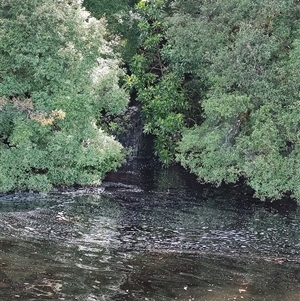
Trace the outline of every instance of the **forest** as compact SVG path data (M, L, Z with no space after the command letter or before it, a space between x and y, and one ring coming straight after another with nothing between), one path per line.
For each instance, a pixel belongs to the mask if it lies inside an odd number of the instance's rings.
M288 197L300 200L300 0L140 0L84 0L0 0L0 191L49 191L57 186L98 185L108 171L118 168L126 159L128 152L115 138L116 124L105 120L112 120L125 112L133 96L140 105L144 122L144 133L154 136L155 154L164 165L179 164L197 176L199 181L216 185L243 181L255 191L255 196L262 200Z

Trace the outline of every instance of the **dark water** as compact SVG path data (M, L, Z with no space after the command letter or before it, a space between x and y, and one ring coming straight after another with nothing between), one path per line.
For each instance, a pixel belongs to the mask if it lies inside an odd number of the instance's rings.
M46 196L34 194L3 196L0 201L0 300L103 300L128 301L199 300L203 301L236 300L300 301L300 211L294 204L286 202L269 205L259 203L242 187L225 186L217 189L206 185L198 185L193 178L176 167L164 170L149 164L135 162L130 168L108 176L103 188L93 192L82 190L75 192L59 193Z

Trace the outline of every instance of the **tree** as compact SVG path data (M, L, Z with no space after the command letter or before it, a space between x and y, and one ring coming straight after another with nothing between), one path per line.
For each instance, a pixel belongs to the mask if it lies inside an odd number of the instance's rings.
M113 36L116 35L120 37L120 43L118 43L116 49L121 53L122 57L126 64L132 57L135 53L139 45L139 31L137 26L139 17L134 10L134 6L138 0L113 0L115 1L107 0L84 0L83 4L89 12L90 11L93 16L99 19L101 18L105 18L108 24L109 35Z
M138 25L140 30L140 48L130 63L130 74L127 78L127 84L137 95L137 100L142 104L142 112L144 119L144 133L154 135L155 153L163 164L167 165L174 162L176 150L175 151L176 143L181 137L181 131L184 126L186 121L185 114L188 109L184 90L181 78L169 71L168 66L168 61L163 58L162 50L166 42L165 37L165 19L168 15L170 1L157 0L153 1L140 1L136 6L136 11L139 13L140 21Z
M299 73L298 68L298 42L297 42L299 6L295 1L233 1L201 1L197 10L187 11L187 3L179 2L178 14L170 19L169 44L169 56L173 59L175 71L183 73L187 72L205 84L206 92L200 103L203 109L204 122L191 129L186 129L179 145L177 160L203 180L217 184L223 182L234 182L243 177L249 185L255 189L256 195L262 199L269 198L274 199L282 197L287 192L299 200L300 196L298 184L299 179L299 101L297 77ZM190 32L192 43L183 43L184 32Z
M200 180L218 185L223 182L235 182L242 178L255 190L258 197L276 199L288 194L300 200L300 191L298 187L299 177L299 87L299 2L292 0L265 0L261 1L237 0L222 1L202 0L157 0L153 1L140 1L136 7L140 15L141 43L140 50L131 63L131 74L127 83L136 89L145 119L145 131L155 135L156 153L165 164L171 163L175 156L177 161L197 175Z
M106 172L119 166L124 158L121 145L101 130L101 114L118 114L124 111L128 102L128 94L118 85L124 73L119 67L119 62L111 47L114 40L106 41L105 21L92 18L87 11L82 8L81 1L53 0L40 1L36 0L0 0L0 118L0 191L25 190L33 190L46 191L57 185L92 184L98 183Z

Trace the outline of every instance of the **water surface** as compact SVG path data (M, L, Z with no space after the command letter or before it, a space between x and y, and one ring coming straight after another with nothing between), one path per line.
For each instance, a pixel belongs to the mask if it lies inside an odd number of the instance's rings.
M300 301L300 213L297 207L283 204L272 207L258 203L244 188L224 186L218 189L205 185L198 185L194 179L178 168L163 170L146 164L108 176L110 182L92 193L86 190L48 195L29 194L2 196L0 203L0 300L91 300L140 301L199 300L203 301L236 300Z

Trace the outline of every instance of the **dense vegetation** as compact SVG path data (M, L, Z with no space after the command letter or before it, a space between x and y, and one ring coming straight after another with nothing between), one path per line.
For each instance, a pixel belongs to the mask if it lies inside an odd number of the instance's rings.
M123 158L120 145L100 129L103 115L119 115L126 107L128 98L124 89L120 88L121 79L142 105L145 132L154 135L156 154L165 165L179 162L198 176L200 180L218 185L223 182L235 182L242 178L255 190L257 197L276 199L288 193L300 201L300 99L299 95L300 71L300 3L296 0L168 0L130 1L85 0L84 5L97 19L91 18L81 5L81 1L49 0L41 2L36 0L2 0L0 14L0 119L0 190L5 191L20 189L46 190L53 185L94 184L109 170L118 166ZM121 53L124 66L128 69L127 76L123 77L117 52Z
M256 191L256 195L261 198L278 198L287 193L291 193L295 198L300 199L300 188L298 184L300 179L300 142L299 55L300 48L299 31L299 1L291 0L263 0L259 1L239 0L218 1L206 0L164 1L141 1L137 7L142 17L140 25L144 37L140 52L135 56L131 66L133 74L129 80L137 91L139 99L142 103L145 116L145 130L155 135L157 152L163 162L168 163L175 159L198 176L200 180L217 184L223 182L235 182L242 178Z
M102 114L119 114L127 107L128 96L119 86L120 77L123 77L123 72L119 67L119 62L111 47L115 40L106 40L105 21L91 18L88 12L82 8L80 1L54 0L41 1L37 0L0 0L0 7L0 187L1 191L23 190L46 191L57 185L92 184L98 183L106 172L119 166L124 158L121 145L110 136L104 133L100 127Z

